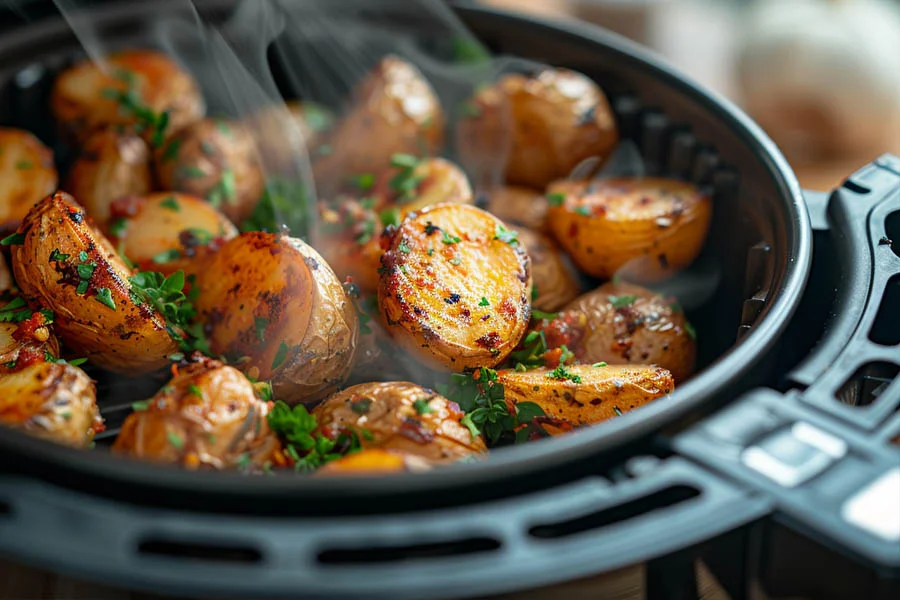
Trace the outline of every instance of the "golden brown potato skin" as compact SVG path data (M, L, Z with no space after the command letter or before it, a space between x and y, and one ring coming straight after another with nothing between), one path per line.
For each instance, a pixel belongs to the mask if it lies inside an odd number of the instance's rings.
M668 369L679 383L693 374L696 358L696 343L687 327L684 313L673 300L664 298L643 287L626 283L607 283L593 291L583 295L565 307L556 319L542 325L546 335L548 347L553 348L565 344L580 362L592 364L603 361L612 364L654 364Z
M204 268L205 260L223 244L238 234L236 227L222 214L201 198L182 193L164 192L140 197L130 197L116 202L113 206L113 213L116 217L114 230L116 234L110 237L125 256L141 269L161 272L168 275L182 269L188 276Z
M549 206L544 195L529 188L510 186L501 186L488 190L485 194L487 201L485 209L504 221L513 225L525 227L537 231L543 231L546 226L546 219Z
M137 410L127 417L113 446L114 452L138 458L168 463L175 463L191 469L227 469L232 468L257 469L275 461L281 447L277 437L269 428L266 416L268 409L266 403L258 400L251 382L236 369L208 358L178 369L177 374L148 402L146 410Z
M162 189L179 191L205 198L234 222L239 223L250 215L264 191L264 173L259 162L258 151L253 138L246 126L237 122L209 119L205 119L191 124L172 135L154 156L156 176Z
M54 165L52 151L29 132L10 128L0 128L0 229L15 228L35 203L56 190L58 178Z
M196 282L200 293L195 305L198 311L198 319L211 327L208 339L212 352L239 361L240 368L254 379L271 381L277 399L293 404L318 400L332 391L346 379L352 366L359 334L359 320L355 309L330 267L313 249L300 240L261 232L241 234L223 245L198 275Z
M632 281L645 282L659 281L690 265L699 254L705 242L712 215L712 199L689 183L659 178L627 178L623 177L592 181L572 180L555 182L548 189L548 197L557 199L557 206L551 206L548 215L549 228L558 242L569 254L582 271L599 278L609 278L618 273Z
M596 367L589 365L570 365L565 368L573 376L581 377L579 382L551 377L551 369L541 368L526 371L502 370L497 373L499 383L503 384L507 403L532 402L539 404L549 418L561 419L575 426L594 424L617 416L671 393L674 388L674 382L670 372L660 367L637 365Z
M327 140L331 152L319 157L314 167L317 187L328 194L343 184L347 177L365 173L379 173L386 168L392 155L398 153L426 156L435 155L443 145L444 115L438 97L420 72L411 64L393 55L384 58L362 82L355 91L350 111L340 119Z
M481 90L469 101L469 115L461 120L457 134L461 152L467 158L464 163L480 161L508 149L505 177L506 184L525 186L541 190L550 182L569 175L578 164L589 158L607 156L618 141L617 128L611 108L602 90L590 79L579 73L563 69L546 69L533 76L506 74L494 85ZM509 148L502 148L497 144L506 144Z
M167 356L178 351L178 347L166 329L164 318L146 303L134 304L129 270L102 235L88 225L83 209L66 193L58 192L37 204L28 214L19 229L24 236L24 243L11 247L12 263L16 280L27 300L47 307L55 313L55 330L63 341L99 367L129 375L144 373L163 367L168 363ZM78 264L95 264L87 290L82 296L76 292L81 279L77 271ZM100 301L100 292L108 289L115 309ZM49 260L54 250L70 256L64 261ZM80 252L86 252L87 260L82 262L79 257Z
M368 448L345 456L325 464L315 472L316 476L350 475L357 476L374 476L392 473L428 470L432 466L427 461L418 456L377 448Z
M278 173L289 175L297 172L307 161L311 161L334 123L335 118L332 112L323 106L312 102L288 101L286 107L272 106L264 109L246 119L247 128L252 132L261 154L261 161L268 173Z
M549 312L556 311L577 297L581 290L576 273L566 262L558 246L546 236L523 227L517 227L520 240L532 261L533 290L537 291L532 297L532 307L542 311Z
M387 234L388 248L383 257L378 293L379 305L391 335L402 347L427 364L457 370L499 364L517 345L524 334L530 317L531 263L521 244L501 240L497 238L504 225L489 213L466 204L438 204L411 215L400 226Z
M64 186L65 190L79 200L98 227L106 233L110 218L110 207L115 200L123 197L146 195L151 189L150 153L146 143L137 135L120 133L111 128L99 131L90 136L81 148L80 154L70 169Z
M356 432L364 449L375 448L418 456L434 464L451 462L487 451L483 441L480 437L473 438L467 427L459 423L464 415L457 405L433 391L409 382L380 382L355 385L331 396L312 411L323 431L335 437L343 430ZM416 409L416 400L426 400L421 408L422 412Z

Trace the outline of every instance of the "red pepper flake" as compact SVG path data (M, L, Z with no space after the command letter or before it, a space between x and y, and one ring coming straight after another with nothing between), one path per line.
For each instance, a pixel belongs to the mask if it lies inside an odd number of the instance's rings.
M44 314L39 311L35 311L29 318L21 322L13 333L13 338L17 341L23 341L34 340L40 342L46 342L49 336L49 332L46 328L48 324Z
M476 340L476 345L486 348L491 349L495 348L501 344L502 340L500 336L497 332L491 332L483 336L482 336Z
M422 423L415 419L404 417L399 428L399 434L417 443L424 444L432 442L435 436L431 431L424 427Z

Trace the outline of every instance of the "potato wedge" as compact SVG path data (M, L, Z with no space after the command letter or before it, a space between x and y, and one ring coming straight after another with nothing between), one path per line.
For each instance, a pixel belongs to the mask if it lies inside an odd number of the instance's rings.
M266 167L266 173L278 173L289 175L297 172L299 167L314 156L336 120L334 114L324 106L311 102L290 101L283 107L275 106L266 108L245 119L246 126L253 134L260 151L262 164ZM305 157L297 152L308 153Z
M268 406L256 397L253 384L235 368L210 359L203 359L178 370L177 374L153 397L127 417L112 449L116 453L153 461L179 464L187 468L259 470L276 462L281 445L277 437L269 428L266 417Z
M553 312L570 302L579 295L581 288L577 278L577 274L569 264L556 244L546 236L523 227L517 227L518 237L531 259L533 280L532 307L542 311Z
M234 222L239 223L250 215L264 191L264 175L255 143L246 126L240 123L213 119L204 119L188 126L173 134L154 156L155 173L160 185L163 189L183 192L205 198Z
M320 193L331 195L344 184L347 177L364 173L378 173L388 165L391 156L397 153L428 156L436 154L443 145L444 115L437 95L417 68L396 56L389 56L381 60L360 84L354 93L350 111L340 119L320 150L314 169L316 180ZM327 147L328 153L321 152Z
M528 325L532 284L530 259L511 231L489 213L466 204L438 204L412 214L400 226L386 234L387 249L383 257L378 293L379 305L391 335L402 346L425 363L457 370L499 364L518 344Z
M555 320L541 323L549 348L567 347L578 361L591 364L601 362L612 364L654 364L668 369L679 383L693 374L696 358L696 345L693 329L687 322L684 314L674 299L665 298L643 287L626 283L607 283L593 291L583 295L565 307Z
M540 368L526 371L502 370L497 373L499 383L503 385L507 403L532 402L538 404L549 417L565 420L575 426L594 424L617 416L671 393L675 387L671 373L660 367L637 365L628 365L597 367L589 365L571 365L559 370Z
M505 169L506 184L525 186L541 190L552 181L569 175L578 164L589 158L607 156L618 141L618 132L613 113L603 92L593 81L579 73L563 69L546 69L533 76L506 74L495 85L480 89L467 104L467 109L457 128L457 141L464 165L492 160L499 152L508 151Z
M51 96L51 110L66 134L82 142L94 131L112 126L141 135L148 143L155 137L156 129L147 118L151 113L157 120L165 113L169 115L162 133L168 135L203 117L205 104L196 81L176 63L161 53L149 50L127 50L108 56L102 67L89 60L84 60L63 71L56 79Z
M452 462L465 457L484 453L486 448L480 436L473 438L467 427L460 422L465 415L456 404L430 390L409 382L380 382L356 385L332 395L312 411L324 433L333 438L343 431L357 433L363 449L374 448L418 456L433 464Z
M36 202L55 191L58 179L51 150L45 146L29 132L10 128L0 128L0 229L14 229Z
M212 256L195 281L200 294L195 303L199 320L209 328L208 340L212 351L237 363L243 372L257 380L270 380L277 398L293 404L318 400L334 390L349 374L357 347L359 322L355 308L331 268L313 249L300 240L261 232L243 233L226 243Z
M118 201L112 205L111 239L125 256L141 269L161 272L168 275L182 269L188 275L193 274L204 267L204 260L224 243L238 234L236 227L222 214L203 199L186 194L163 192L140 197L130 197Z
M145 142L136 135L119 133L112 128L97 132L89 137L81 149L81 153L72 166L65 181L64 189L78 199L94 222L103 232L108 233L111 206L114 201L120 198L148 194L151 188L150 152Z
M12 265L15 277L24 296L31 302L47 307L55 313L55 329L62 341L102 368L129 375L145 373L165 366L169 361L165 358L179 349L167 330L164 317L146 303L135 304L133 288L129 280L130 271L103 236L87 223L84 211L71 196L61 191L41 201L29 212L19 229L22 243L11 246Z
M539 232L544 230L546 226L546 218L549 206L544 194L528 188L511 186L501 186L490 189L484 194L487 200L485 209L504 221L512 225L525 227Z
M431 466L427 461L418 456L377 448L370 448L349 454L339 459L327 463L315 472L316 476L352 475L357 476L380 475L387 473L407 472L428 470Z
M690 183L658 178L611 178L596 181L572 180L555 182L547 189L551 205L548 215L549 230L582 271L599 278L609 278L618 273L631 281L644 282L660 281L689 266L699 254L705 242L712 216L712 200Z

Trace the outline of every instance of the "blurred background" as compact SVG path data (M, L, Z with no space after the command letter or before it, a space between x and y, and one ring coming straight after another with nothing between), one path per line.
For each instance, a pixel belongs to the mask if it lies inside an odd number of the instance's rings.
M780 146L806 188L824 190L834 187L848 174L884 152L900 153L900 0L480 0L486 4L563 19L581 19L606 27L652 48L687 75L741 105Z

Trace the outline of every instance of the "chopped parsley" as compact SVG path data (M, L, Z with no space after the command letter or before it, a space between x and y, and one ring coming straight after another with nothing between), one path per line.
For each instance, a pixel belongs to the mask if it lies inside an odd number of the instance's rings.
M283 364L286 359L288 355L289 349L286 343L282 340L277 350L272 362L271 366L271 370L275 370Z
M418 399L413 402L413 406L416 411L417 415L422 415L435 412L434 409L429 406L430 398L421 398L423 399Z
M556 319L560 313L549 313L541 311L537 309L532 309L531 314L532 319L541 320L543 319L550 320Z
M549 193L545 196L548 201L550 205L555 207L562 206L566 198L565 194L557 192L552 192L554 193Z
M635 295L625 295L621 296L609 295L608 298L609 301L612 306L617 309L622 308L629 306L635 302L639 298Z
M116 305L109 288L101 287L103 288L97 288L95 299L102 304L112 309L112 310L116 310Z
M519 232L508 229L498 222L496 229L494 238L512 246L517 246L519 243L517 237Z
M201 388L194 384L191 384L188 386L188 390L190 394L201 398L203 397L203 392Z
M153 256L151 260L157 264L164 264L172 262L179 259L181 256L181 252L177 249L168 249Z
M354 433L340 433L334 440L323 434L320 430L315 416L310 413L302 403L292 408L281 401L275 401L274 407L267 415L269 427L285 442L284 452L294 463L294 468L298 471L311 471L330 461L335 460L346 454L358 451L360 447L358 436Z
M578 375L570 372L562 363L547 375L548 378L559 380L568 380L577 384L582 382L582 378Z
M132 402L131 406L132 410L136 412L144 411L148 409L150 404L150 400L144 400L140 401Z
M379 216L381 224L386 227L389 226L399 226L401 222L400 211L395 207L382 210Z
M697 334L695 329L691 323L685 321L684 328L687 333L693 340L697 340Z
M24 160L20 160L15 163L15 168L19 170L27 170L33 168L34 165L32 161Z
M179 435L171 431L167 433L167 438L169 442L175 449L180 451L184 446L184 442L183 438Z
M364 415L369 413L373 400L370 398L363 398L358 400L352 401L350 405L352 410L355 414Z
M528 368L538 367L544 365L544 360L543 356L548 350L544 331L531 331L525 337L521 345L521 349L515 351L510 354L510 358L514 360Z
M480 306L490 306L490 304L486 297L482 297L478 304Z
M219 207L224 202L227 204L234 204L237 199L236 185L234 172L230 169L226 169L221 172L219 182L207 193L207 200L215 207Z
M123 217L118 218L110 222L109 227L109 231L111 235L116 237L121 238L127 229L128 225L127 219Z
M608 363L604 361L603 361L592 364L594 365L591 366L597 368L601 367L605 367L608 366Z
M161 202L160 205L161 206L176 212L180 212L181 208L174 196L170 196Z
M591 216L592 212L590 208L586 206L578 206L574 208L574 212L580 215L585 216Z
M616 415L618 416L622 416L623 414L621 410L618 406L614 406L613 409Z
M89 256L86 251L83 250L79 252L78 257L79 261L83 263L87 261L89 257Z
M350 177L350 183L363 192L371 190L375 183L375 175L372 173L366 173Z
M51 252L49 256L49 261L54 262L64 262L69 259L70 255L68 254L61 253L58 248L54 248Z
M420 175L416 175L415 171L421 163L420 159L412 155L408 154L397 153L392 155L390 159L390 167L400 168L400 172L391 179L388 184L389 188L398 192L400 200L411 200L419 185L425 178Z
M76 266L76 270L78 275L81 280L86 281L90 280L96 268L96 263L83 263Z
M472 37L460 35L457 35L452 37L452 50L454 62L462 64L478 64L487 62L492 57L482 44Z
M410 254L411 250L405 239L401 239L400 244L399 242L398 247L399 251L405 254Z
M103 97L112 99L117 101L120 107L120 111L127 115L131 115L136 120L135 129L137 133L150 132L150 144L155 148L161 147L165 139L165 132L169 122L169 111L157 113L145 104L135 88L135 75L127 70L119 70L114 76L127 84L125 92L111 87L102 91Z
M483 113L483 111L479 105L473 100L468 100L460 103L459 106L459 114L464 117L480 117Z
M8 246L15 245L20 245L24 243L25 239L25 234L23 233L16 232L0 240L0 245Z
M308 233L309 227L310 195L307 187L303 182L282 178L272 178L267 181L263 195L257 203L251 216L241 224L241 230L245 232L254 231L264 231L272 233L281 232L285 227L293 236L304 238Z
M198 350L207 355L211 354L203 334L202 324L191 322L196 313L190 298L184 294L185 276L184 272L179 270L167 277L161 273L149 271L141 271L130 277L132 301L138 305L146 302L164 317L169 334L178 342L183 352Z
M461 242L461 238L457 236L450 236L446 231L442 231L442 240L441 238L442 243L450 245L455 244Z
M265 342L265 331L269 324L269 319L262 317L255 317L254 321L254 325L257 336L260 342Z
M180 139L172 139L166 146L163 152L161 160L162 163L168 162L176 158L179 152L181 144L182 143Z
M375 225L374 221L370 220L366 220L362 222L362 230L359 235L354 239L357 244L363 245L367 243L371 240L375 233Z

